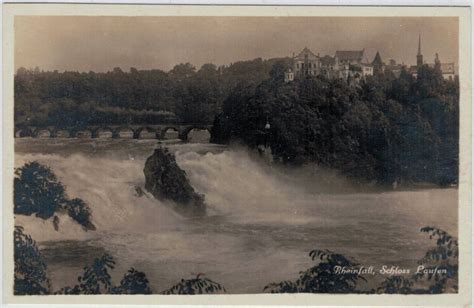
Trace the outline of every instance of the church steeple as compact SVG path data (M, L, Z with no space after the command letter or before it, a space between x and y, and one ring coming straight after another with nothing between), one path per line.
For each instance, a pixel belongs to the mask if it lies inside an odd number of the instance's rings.
M421 34L419 34L418 50L418 51L417 55L421 55Z
M421 34L419 34L418 51L416 58L417 58L417 66L419 67L423 65L423 55L421 53Z

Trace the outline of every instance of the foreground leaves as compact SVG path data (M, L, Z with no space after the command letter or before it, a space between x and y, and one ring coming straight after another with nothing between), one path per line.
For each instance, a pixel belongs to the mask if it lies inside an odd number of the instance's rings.
M48 294L50 291L50 283L45 271L47 267L36 245L36 242L32 239L30 235L24 233L24 228L20 226L15 226L14 231L14 295L21 295Z
M186 294L190 295L199 294L208 294L225 293L226 291L224 287L218 283L204 277L203 279L201 276L203 274L198 274L196 278L185 280L183 278L180 282L169 289L164 291L163 294Z

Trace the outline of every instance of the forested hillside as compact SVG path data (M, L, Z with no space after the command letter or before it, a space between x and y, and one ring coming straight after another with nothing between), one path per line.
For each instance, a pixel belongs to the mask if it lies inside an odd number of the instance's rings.
M127 73L118 68L106 73L50 72L20 69L15 76L15 125L83 126L96 124L153 123L171 121L186 123L214 123L212 142L225 143L237 138L252 148L264 144L271 146L273 157L284 163L297 164L312 162L339 170L347 175L383 183L420 182L426 181L443 185L456 183L458 172L459 82L444 80L439 68L420 67L417 79L403 70L398 78L390 71L368 77L358 83L340 79L329 79L319 76L285 83L283 78L290 59L280 59L243 61L219 68L212 64L205 64L198 71L190 63L177 65L170 71L132 69ZM265 129L267 121L271 128Z
M94 124L151 123L167 120L186 122L212 122L216 114L221 111L223 101L235 86L241 83L253 82L258 83L268 78L272 66L278 59L263 60L259 58L249 61L240 61L227 66L217 67L212 64L205 64L199 70L189 63L177 65L168 72L157 70L139 70L132 68L127 73L118 68L105 73L86 72L52 72L20 68L15 76L15 124L71 126Z
M457 182L458 168L459 85L457 80L451 81L444 80L439 69L426 66L419 68L417 80L403 70L398 79L389 71L363 80L358 84L350 84L344 80L315 77L284 84L280 70L276 64L271 78L260 83L235 88L224 103L223 111L216 119L213 135L215 142L225 143L232 139L239 139L251 147L265 144L270 146L273 157L285 163L296 164L311 162L339 170L346 174L360 179L375 180L382 183L421 182L425 181L445 185ZM268 121L271 129L264 129Z

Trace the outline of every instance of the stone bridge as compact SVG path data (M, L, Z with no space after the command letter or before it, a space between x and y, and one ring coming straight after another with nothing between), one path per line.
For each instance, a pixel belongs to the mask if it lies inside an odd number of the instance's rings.
M153 133L156 139L165 139L165 135L168 130L173 130L177 132L180 140L187 141L189 132L194 129L206 130L211 133L212 124L169 124L147 125L134 125L97 125L82 127L67 127L45 126L29 126L15 127L15 137L19 138L24 137L28 137L37 138L41 136L48 136L51 138L61 137L68 138L74 138L83 135L87 135L91 138L97 138L103 132L110 132L113 138L120 138L122 133L127 132L131 135L133 139L140 139L143 132Z

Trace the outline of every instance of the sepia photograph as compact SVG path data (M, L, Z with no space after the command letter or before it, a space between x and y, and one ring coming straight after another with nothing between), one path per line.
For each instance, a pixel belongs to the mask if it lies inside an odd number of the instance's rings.
M460 85L470 82L470 62L460 60L460 17L443 13L428 16L300 16L186 15L102 16L82 14L20 14L13 16L11 79L11 118L12 166L3 172L9 174L10 198L3 210L11 213L11 229L5 239L11 242L11 273L6 278L12 288L4 291L15 298L68 296L93 299L95 295L201 295L311 294L394 295L457 295L466 285L460 279L460 208L471 189L460 191L460 185L471 182L461 178L461 97L471 99ZM464 113L470 122L470 106Z

